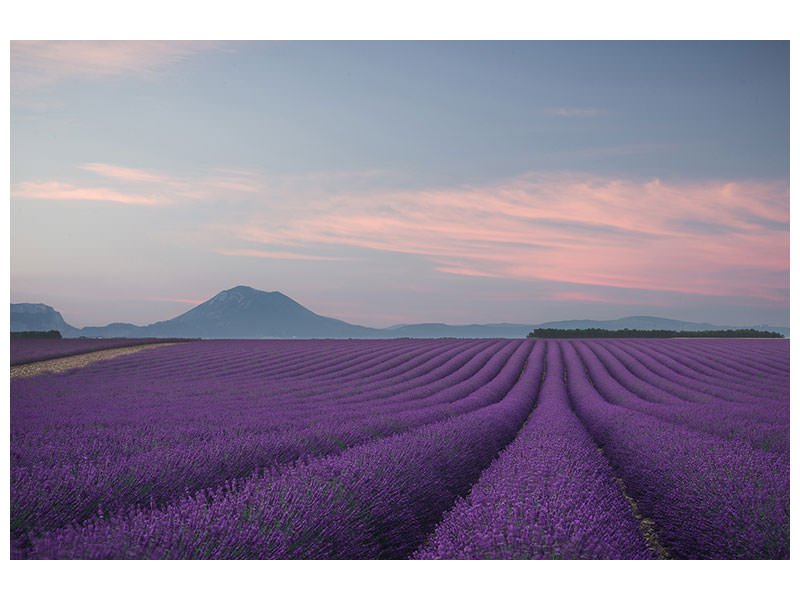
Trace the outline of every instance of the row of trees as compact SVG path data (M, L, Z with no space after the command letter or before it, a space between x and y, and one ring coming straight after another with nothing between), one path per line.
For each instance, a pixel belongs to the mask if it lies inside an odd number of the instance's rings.
M526 337L533 338L784 338L782 334L775 332L755 330L751 328L745 329L709 330L691 331L653 330L640 330L634 329L610 330L598 328L574 329L536 328Z
M52 338L59 339L62 337L60 332L56 330L49 330L47 331L21 331L11 332L11 338Z

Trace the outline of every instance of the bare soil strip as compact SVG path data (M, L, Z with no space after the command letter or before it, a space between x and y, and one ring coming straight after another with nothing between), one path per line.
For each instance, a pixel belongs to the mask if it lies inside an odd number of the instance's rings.
M11 366L11 378L32 376L47 372L62 372L73 368L82 367L97 361L110 359L118 356L130 354L151 348L173 345L177 342L165 342L109 349L42 361Z
M632 497L628 495L625 483L622 479L617 477L615 480L619 488L631 507L632 512L635 518L639 523L640 529L645 540L648 546L660 559L670 559L671 555L665 546L662 545L656 532L654 521L651 518L642 516L637 503ZM598 451L605 456L603 448L597 447Z

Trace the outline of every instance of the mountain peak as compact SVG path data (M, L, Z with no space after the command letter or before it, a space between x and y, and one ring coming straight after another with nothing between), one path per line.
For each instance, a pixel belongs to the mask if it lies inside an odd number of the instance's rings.
M229 289L221 291L216 295L218 296L222 294L236 294L248 296L258 296L269 295L275 297L289 298L286 295L278 291L267 291L261 290L245 285L238 285Z
M239 285L234 287L220 292L200 306L208 305L209 306L233 306L244 309L250 307L254 302L259 303L268 302L283 301L287 300L294 303L288 296L276 291L268 292L256 289L252 287L244 285Z
M49 305L41 303L11 303L11 313L30 314L36 314L55 313L56 311Z
M229 292L249 293L258 292L263 293L267 293L260 290L256 290L256 289L250 286L244 285L238 285L234 287L227 290L222 290L224 291L220 293Z
M65 322L61 314L49 305L41 303L12 303L10 307L11 323L11 331L45 331L53 329L58 330L63 336L75 335L77 330Z
M317 315L280 292L265 292L242 284L220 292L210 299L173 319L155 324L159 331L163 330L171 335L177 335L178 331L190 327L201 337L290 337L296 335L314 336L316 332L331 329L334 320ZM336 330L351 327L348 323L334 326Z

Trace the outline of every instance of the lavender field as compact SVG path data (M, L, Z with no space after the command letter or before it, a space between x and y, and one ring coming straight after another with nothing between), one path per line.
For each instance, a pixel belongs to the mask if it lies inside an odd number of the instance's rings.
M143 351L70 371L11 380L11 558L314 559L526 559L537 558L592 559L785 559L789 557L789 345L787 340L477 340L421 340L195 341Z

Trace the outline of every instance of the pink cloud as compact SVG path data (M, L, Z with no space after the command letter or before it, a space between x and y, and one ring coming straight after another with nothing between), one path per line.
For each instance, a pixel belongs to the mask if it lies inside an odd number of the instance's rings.
M216 252L220 254L232 256L244 256L279 259L304 260L316 260L329 261L350 260L345 258L329 256L301 254L297 253L280 251L271 251L251 249L217 249Z
M161 183L168 182L168 178L151 171L115 165L100 163L88 163L80 166L81 169L95 173L105 177L117 179L132 182Z
M263 178L256 173L223 169L212 170L211 172L183 174L173 174L161 173L156 171L102 163L87 163L79 167L84 170L93 172L104 177L111 178L144 186L151 184L161 189L168 189L171 194L191 198L205 198L213 195L212 190L223 190L250 193L258 192L263 190Z
M607 295L592 294L581 292L557 292L548 296L546 299L559 301L572 302L604 303L623 304L636 304L636 302L618 298L613 298Z
M161 204L166 201L160 197L125 193L113 189L98 187L80 187L60 182L46 182L40 183L22 182L12 186L12 197L54 200L89 201L112 202L117 203L143 205L152 205Z
M124 185L124 190L88 183L85 175L79 183L59 181L41 182L19 182L12 187L12 196L23 198L36 198L60 200L91 200L150 205L173 203L188 200L207 200L217 198L226 199L232 194L253 194L263 190L262 180L254 173L223 170L213 171L209 173L176 175L151 170L104 163L86 163L79 166L81 170L104 179L109 179Z
M11 41L11 82L12 92L22 92L52 84L60 80L71 78L97 78L129 75L150 77L162 73L169 66L183 61L200 52L219 49L223 46L217 42L193 41Z
M427 256L437 271L468 276L550 281L715 296L739 296L785 302L776 291L789 286L784 275L770 275L788 271L788 187L786 182L740 181L669 184L656 180L643 182L568 174L533 174L487 186L335 196L312 214L299 213L277 225L252 222L232 233L247 241L292 246L325 244L344 245ZM748 277L730 275L732 269L748 269Z

